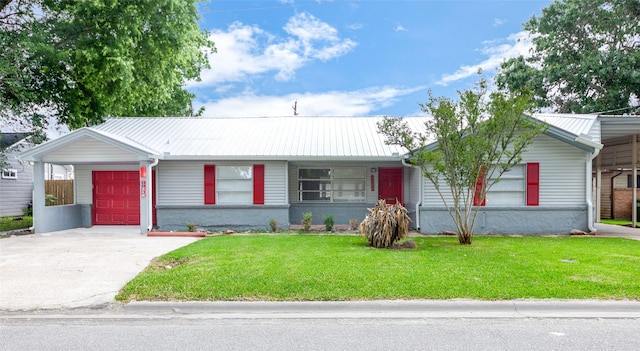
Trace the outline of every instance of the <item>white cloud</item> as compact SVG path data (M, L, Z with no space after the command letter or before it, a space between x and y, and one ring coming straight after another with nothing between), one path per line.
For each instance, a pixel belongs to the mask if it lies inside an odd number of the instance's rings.
M365 26L361 23L354 23L347 26L347 28L351 30L358 30L363 28Z
M498 27L506 23L507 21L506 19L502 19L496 18L494 21L493 25L494 27Z
M404 26L400 25L397 25L395 28L395 30L396 32L401 31L407 31L407 30Z
M290 94L282 96L256 95L252 92L248 92L224 99L197 104L197 108L205 106L205 117L289 116L293 114L292 106L297 99L297 112L303 116L365 116L378 109L391 105L400 97L426 88L424 87L403 88L384 86L352 91L332 91L321 93Z
M257 26L247 25L237 21L224 30L211 30L211 39L216 43L217 53L211 55L209 60L212 68L201 72L201 82L190 82L189 87L212 86L223 83L245 81L268 72L275 72L275 79L282 81L291 80L299 68L316 60L326 61L344 55L353 49L357 44L349 39L340 39L337 30L326 23L307 13L300 13L290 18L283 29L288 36L283 38L276 36L261 29Z
M484 71L495 71L499 68L500 64L508 59L520 56L527 57L531 55L530 49L532 48L531 36L527 31L523 31L510 35L507 39L510 43L503 43L494 41L482 43L486 46L480 51L485 55L490 57L479 63L474 65L462 65L455 73L444 75L436 84L445 86L452 82L464 79L474 75L481 69Z

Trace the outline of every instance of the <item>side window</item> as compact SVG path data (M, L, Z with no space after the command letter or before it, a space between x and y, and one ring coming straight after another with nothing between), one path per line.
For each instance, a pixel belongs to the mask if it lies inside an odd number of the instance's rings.
M15 169L3 169L2 172L2 179L14 179L14 180L18 178L17 175L17 170Z

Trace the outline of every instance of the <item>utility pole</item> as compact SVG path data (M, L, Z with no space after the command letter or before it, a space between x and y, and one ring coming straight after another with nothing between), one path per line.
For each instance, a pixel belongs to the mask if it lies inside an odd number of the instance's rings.
M297 109L297 100L295 100L294 105L292 107L294 115L295 116L299 115L298 114Z

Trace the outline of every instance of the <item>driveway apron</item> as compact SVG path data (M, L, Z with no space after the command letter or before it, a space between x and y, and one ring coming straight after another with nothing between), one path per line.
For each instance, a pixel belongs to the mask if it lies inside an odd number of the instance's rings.
M111 303L121 288L147 266L153 258L198 240L190 237L149 237L139 234L139 226L96 226L91 228L82 228L48 233L16 236L0 240L0 310L27 310L83 307Z

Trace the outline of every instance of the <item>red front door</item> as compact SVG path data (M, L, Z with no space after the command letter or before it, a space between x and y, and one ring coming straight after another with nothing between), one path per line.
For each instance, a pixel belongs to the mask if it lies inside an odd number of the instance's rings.
M379 186L378 199L385 199L387 204L395 204L396 200L403 204L403 168L379 168Z
M140 180L138 171L94 171L92 175L93 179L93 225L140 225Z

